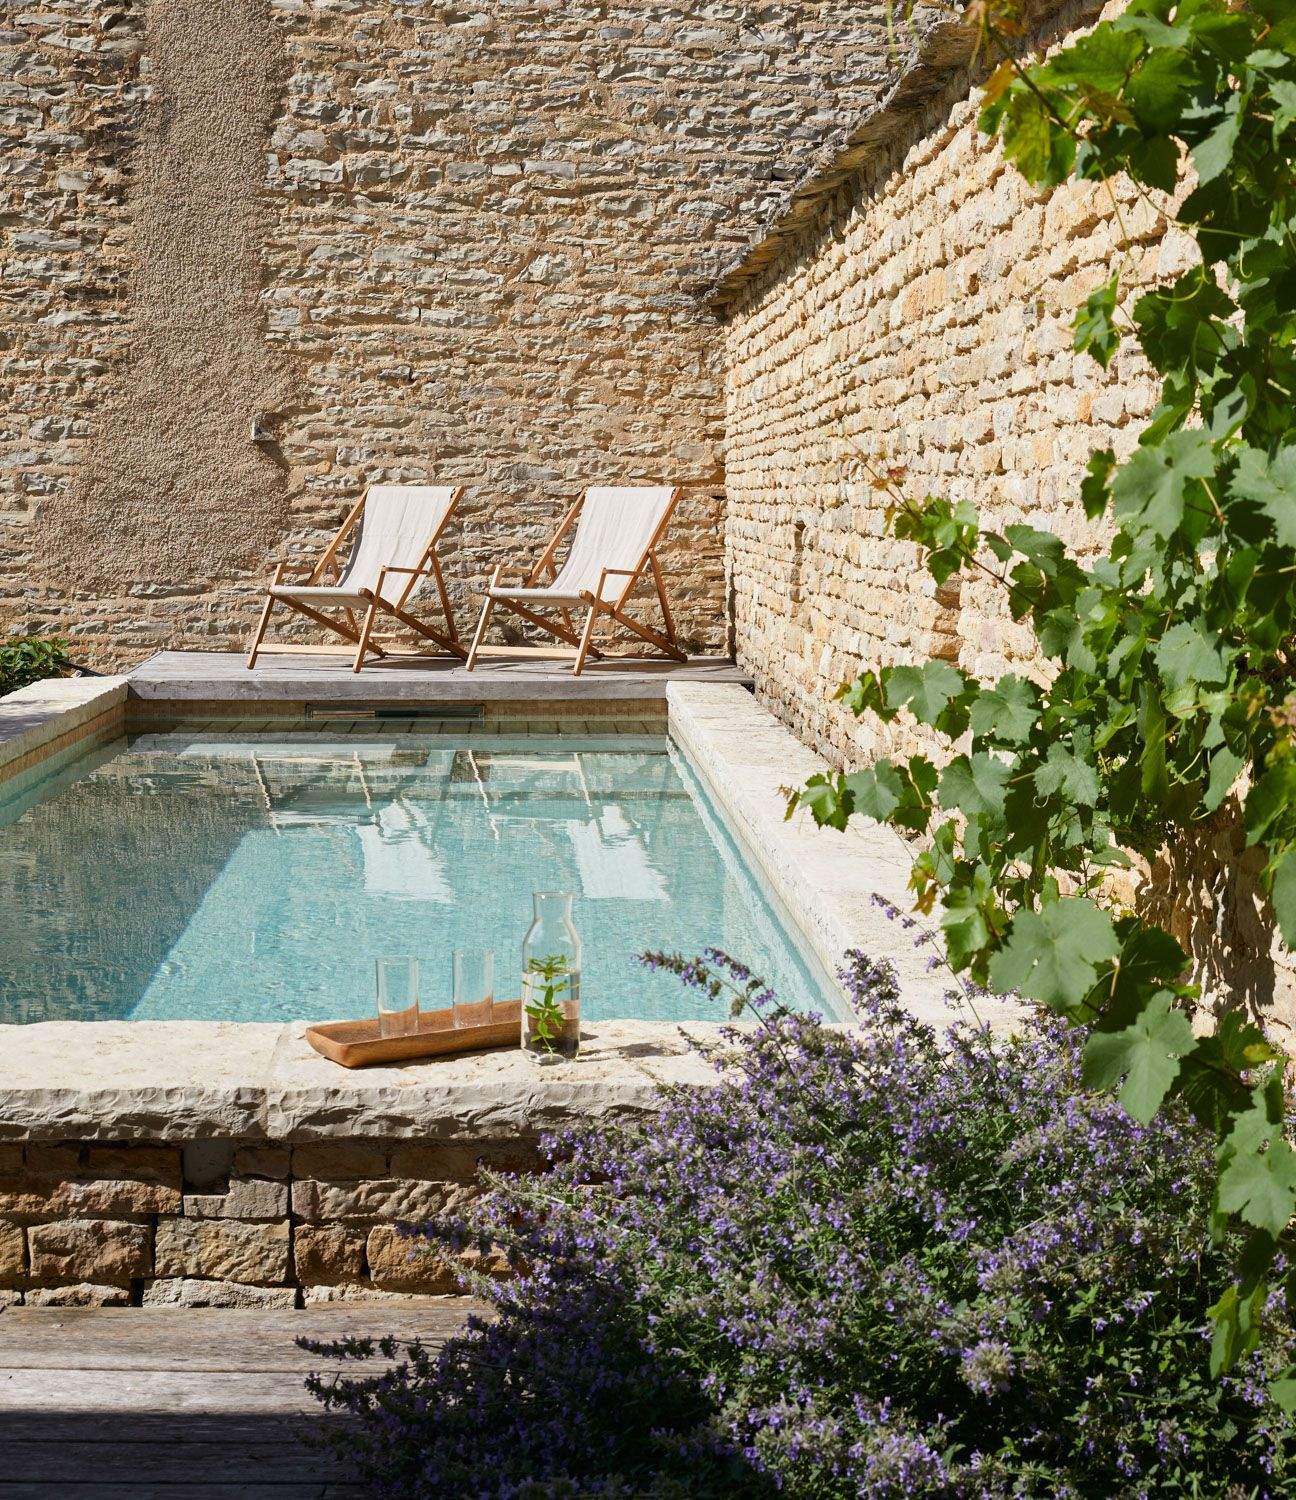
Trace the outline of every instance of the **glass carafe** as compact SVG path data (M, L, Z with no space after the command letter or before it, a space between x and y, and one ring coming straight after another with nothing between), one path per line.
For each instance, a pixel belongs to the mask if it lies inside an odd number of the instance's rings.
M573 894L558 892L534 892L534 919L523 942L521 1046L537 1063L552 1063L575 1058L579 1047L581 943L571 920Z

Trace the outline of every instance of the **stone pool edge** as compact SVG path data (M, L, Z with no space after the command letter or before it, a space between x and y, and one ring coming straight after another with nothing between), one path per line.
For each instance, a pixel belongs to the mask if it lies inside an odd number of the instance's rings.
M506 1133L533 1134L579 1120L649 1109L660 1082L705 1082L710 1072L691 1052L686 1037L714 1033L716 1025L626 1021L598 1023L589 1032L582 1058L567 1078L539 1074L508 1052L349 1073L316 1055L302 1037L308 1023L60 1021L0 1026L0 1140L191 1140L204 1135L269 1140L433 1135L445 1140ZM907 854L893 831L861 818L844 834L814 827L806 815L785 822L782 788L799 783L826 766L739 683L671 682L667 694L669 729L757 869L828 974L835 973L845 952L854 948L895 961L907 1007L937 1025L955 1018L940 978L927 973L926 958L872 903L875 891L906 907ZM0 789L17 765L22 775L125 728L127 679L83 678L38 683L0 701ZM999 1003L991 1020L1011 1017L1012 1007Z
M524 1171L538 1166L538 1136L573 1125L632 1119L655 1108L663 1084L707 1087L715 1071L690 1043L716 1039L721 1023L656 1023L626 1020L589 1024L575 1064L539 1070L515 1048L391 1068L344 1071L313 1052L302 1037L308 1023L148 1021L54 1022L0 1026L0 1305L158 1305L283 1307L456 1291L459 1271L434 1251L400 1237L398 1223L453 1211L471 1194L478 1159ZM907 858L889 831L863 822L842 836L784 816L781 790L824 766L739 684L672 683L668 693L669 729L752 861L829 973L851 946L896 959L911 1009L936 1021L952 1015L920 957L869 900L875 890L902 904ZM126 728L128 687L123 679L72 679L37 685L0 701L0 793Z

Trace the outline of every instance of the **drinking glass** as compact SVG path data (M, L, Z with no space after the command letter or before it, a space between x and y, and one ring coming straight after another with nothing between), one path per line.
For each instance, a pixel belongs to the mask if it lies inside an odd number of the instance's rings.
M419 986L418 959L411 957L397 956L378 958L375 963L379 1035L384 1038L406 1035L419 1030L418 990Z
M453 953L453 1018L455 1028L483 1025L491 1023L494 996L493 951L488 949L456 949Z

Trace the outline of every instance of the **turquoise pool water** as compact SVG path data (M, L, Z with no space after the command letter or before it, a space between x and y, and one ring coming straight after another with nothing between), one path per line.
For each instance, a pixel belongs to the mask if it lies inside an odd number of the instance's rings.
M722 1007L683 991L672 977L645 973L633 956L648 947L693 954L708 945L724 948L767 977L789 1005L833 1013L832 987L792 938L679 754L664 739L421 735L330 736L306 733L253 740L181 734L143 736L100 749L0 809L0 1021L132 1018L262 1021L342 1018L372 1014L376 955L418 955L425 1006L449 1004L454 947L493 947L499 996L514 995L533 889L575 892L574 919L584 942L583 1005L588 1018L721 1019Z

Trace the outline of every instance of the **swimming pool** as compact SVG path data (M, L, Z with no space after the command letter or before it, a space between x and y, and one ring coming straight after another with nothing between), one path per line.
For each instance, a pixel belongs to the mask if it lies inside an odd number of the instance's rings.
M633 956L647 947L690 953L715 945L741 958L794 1007L836 1014L835 989L770 900L682 755L665 736L286 733L255 738L182 732L134 736L103 746L0 806L0 1022L117 1019L271 1021L339 1019L373 1012L373 958L397 953L419 956L423 1004L449 1004L453 948L490 946L496 953L497 994L513 993L534 889L569 889L585 951L581 1001L587 1018L722 1019L724 1006L683 991L672 977L645 973Z

